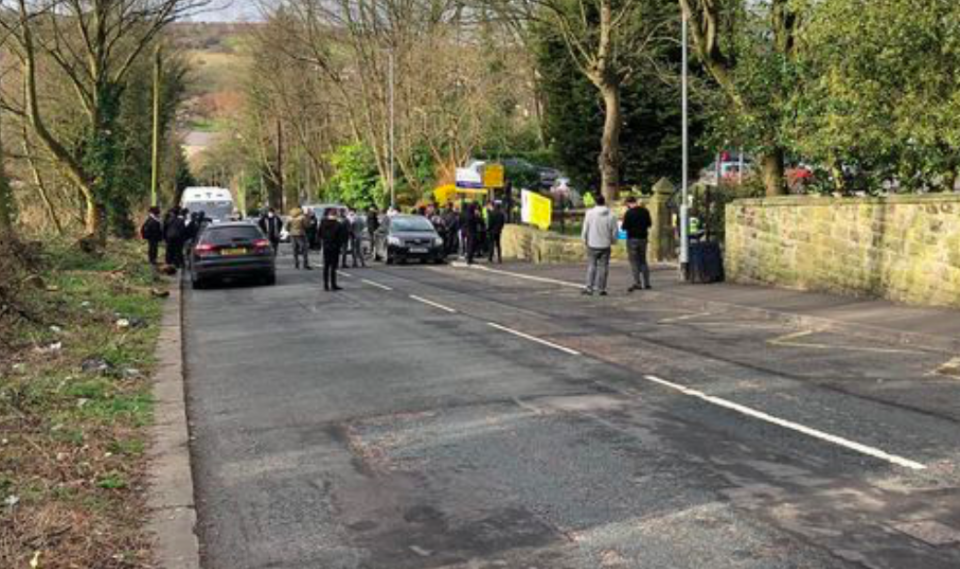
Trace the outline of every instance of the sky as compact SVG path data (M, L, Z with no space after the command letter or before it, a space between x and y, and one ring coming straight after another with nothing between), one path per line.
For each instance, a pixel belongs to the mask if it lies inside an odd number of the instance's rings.
M255 21L259 19L259 14L261 3L259 0L212 0L211 6L202 12L189 18L190 21L201 22L232 22Z

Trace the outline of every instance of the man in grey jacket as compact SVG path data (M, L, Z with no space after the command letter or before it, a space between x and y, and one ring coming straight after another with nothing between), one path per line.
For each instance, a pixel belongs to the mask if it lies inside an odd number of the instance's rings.
M588 267L586 285L581 294L591 295L596 291L601 296L607 296L606 288L612 247L617 241L618 227L617 218L605 204L605 198L599 194L596 198L596 205L588 211L584 219L582 230L582 236L586 249L588 260Z

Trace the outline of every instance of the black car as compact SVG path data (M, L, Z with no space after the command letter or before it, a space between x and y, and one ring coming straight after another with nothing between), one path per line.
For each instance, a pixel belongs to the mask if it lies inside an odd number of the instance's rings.
M213 280L226 277L253 277L268 285L273 285L276 281L275 256L272 246L263 233L255 224L243 221L209 225L202 231L191 248L189 256L190 278L193 289L201 289Z
M410 259L416 259L423 263L430 261L438 264L443 262L445 258L443 240L427 218L417 215L396 215L387 217L384 224L378 229L377 248L377 253L388 265L396 262L403 263Z

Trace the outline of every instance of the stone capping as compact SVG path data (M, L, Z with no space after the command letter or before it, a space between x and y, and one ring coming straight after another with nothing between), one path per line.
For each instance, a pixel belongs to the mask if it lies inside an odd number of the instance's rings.
M955 203L960 202L960 193L939 193L937 194L900 194L876 197L841 197L810 195L783 196L756 198L743 198L735 200L728 205L736 207L749 207L754 206L779 207L832 206L868 205L890 205L903 204L920 205L942 203Z

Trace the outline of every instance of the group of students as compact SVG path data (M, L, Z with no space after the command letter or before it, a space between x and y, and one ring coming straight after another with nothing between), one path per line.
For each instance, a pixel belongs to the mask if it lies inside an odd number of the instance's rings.
M165 245L165 264L178 270L184 267L184 249L195 240L203 226L210 221L203 212L192 212L178 205L171 207L161 219L161 208L154 206L149 208L147 217L140 229L141 236L148 244L148 260L151 265L158 265L160 243Z

